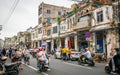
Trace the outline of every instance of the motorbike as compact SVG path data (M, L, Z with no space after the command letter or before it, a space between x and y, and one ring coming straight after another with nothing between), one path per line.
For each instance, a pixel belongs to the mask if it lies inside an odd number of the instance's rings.
M37 60L38 62L37 67L38 67L40 72L44 72L48 70L49 68L50 58L49 57L51 56L47 55L48 63L46 65L45 61L38 60L38 57Z
M109 64L110 64L110 60L108 64L107 63L104 69L107 74L111 74L112 71L112 69ZM120 65L116 67L116 69L115 72L119 75L120 75ZM112 64L112 63L111 63ZM112 65L111 66L112 66Z
M78 64L81 65L88 64L88 66L95 66L95 62L91 59L88 59L83 55L79 57L81 58L78 59Z
M47 71L48 67L48 64L45 63L45 61L42 61L38 60L38 64L37 67L38 67L40 72L42 72Z
M27 54L25 54L24 57L24 63L29 65L30 63L29 59L30 59L29 55Z
M5 64L5 62L7 59L7 57L4 57L0 58L0 75L18 75L19 73L19 65L22 63L15 63Z
M36 56L37 52L32 52L32 57L35 58L36 58Z

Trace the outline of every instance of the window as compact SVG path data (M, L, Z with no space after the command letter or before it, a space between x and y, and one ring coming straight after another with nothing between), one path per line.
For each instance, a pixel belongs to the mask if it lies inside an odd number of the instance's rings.
M61 13L62 12L58 11L58 15L61 15Z
M103 11L99 11L101 12L97 12L97 22L102 22L103 20Z
M51 34L51 30L47 30L47 35L50 35Z
M42 14L42 8L39 8L38 14L40 14L38 15Z
M51 12L48 8L47 13L48 14L52 13Z
M47 23L50 23L51 21L51 19L49 18L47 18Z
M69 25L70 25L69 20L67 22L68 26L68 30L70 28Z
M40 25L41 21L42 23L42 18L40 17L38 21Z
M42 28L38 28L38 34L42 33Z
M54 27L53 28L53 33L57 33L57 26L56 26Z
M73 25L75 22L75 20L73 16Z

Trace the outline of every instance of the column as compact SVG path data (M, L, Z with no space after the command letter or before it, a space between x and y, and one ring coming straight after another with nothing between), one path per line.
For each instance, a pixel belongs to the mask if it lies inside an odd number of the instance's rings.
M78 50L78 46L77 41L77 35L74 36L74 40L75 44L74 42L75 46L75 50L79 51Z
M68 48L68 45L69 37L66 37L65 40L65 47Z
M54 39L51 39L51 50L54 50Z

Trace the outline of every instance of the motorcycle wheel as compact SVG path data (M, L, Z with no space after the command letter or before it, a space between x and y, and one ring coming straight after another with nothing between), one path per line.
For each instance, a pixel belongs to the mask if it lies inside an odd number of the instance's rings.
M109 66L105 66L105 72L108 74L110 74L111 70L110 70Z
M88 64L90 66L95 66L95 62L92 60L90 60Z

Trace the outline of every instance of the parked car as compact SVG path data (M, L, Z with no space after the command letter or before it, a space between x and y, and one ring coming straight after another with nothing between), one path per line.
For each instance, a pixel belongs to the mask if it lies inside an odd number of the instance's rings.
M57 58L61 59L61 51L57 50L54 54L55 59L59 59Z
M73 50L72 49L70 56L71 60L73 61L74 60L78 60L80 56L80 52Z

